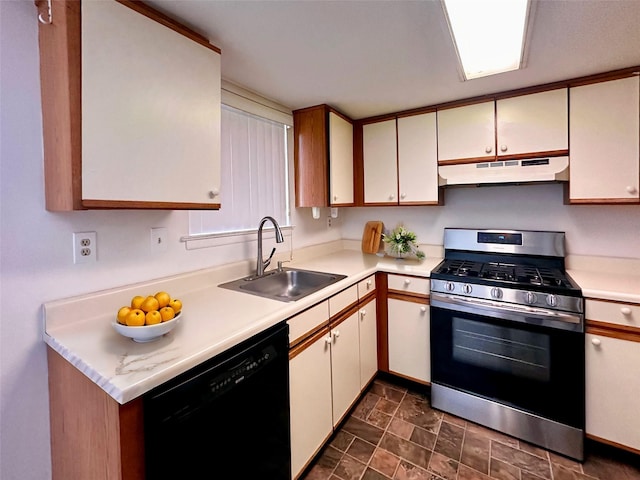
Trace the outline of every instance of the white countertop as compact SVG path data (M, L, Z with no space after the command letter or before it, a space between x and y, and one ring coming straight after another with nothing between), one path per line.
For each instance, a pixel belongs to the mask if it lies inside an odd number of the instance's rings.
M44 304L44 339L47 344L71 363L118 402L123 404L273 325L284 320L378 271L425 276L440 262L441 258L427 258L421 262L380 257L354 250L341 250L299 262L291 262L288 266L347 275L347 278L295 302L287 303L220 288L218 284L247 275L244 271L227 267L209 269L173 277ZM172 331L158 340L148 343L138 343L117 333L112 325L119 307L128 304L133 295L150 295L164 289L183 302L182 320Z
M442 259L436 256L428 256L424 261L402 260L362 253L353 249L341 249L293 262L285 266L347 275L347 278L295 302L287 303L220 288L216 285L247 275L246 264L213 268L44 304L44 341L122 405L129 401L269 327L298 313L378 271L428 277L431 271ZM182 320L168 335L149 343L138 343L117 333L112 325L119 307L128 304L134 295L151 295L163 289L184 302ZM581 288L585 297L640 304L640 277L627 272L615 273L576 268L568 271Z

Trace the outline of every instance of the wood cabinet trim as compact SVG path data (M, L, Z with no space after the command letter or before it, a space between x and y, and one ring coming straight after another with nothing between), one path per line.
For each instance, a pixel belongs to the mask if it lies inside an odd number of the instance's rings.
M187 27L183 24L164 14L140 0L114 0L119 3L128 7L161 24L203 46L221 54L221 49L210 43L208 39L202 35Z
M326 335L328 335L330 330L327 324L326 324L310 335L300 340L294 347L289 349L289 360L291 360L301 353L317 341Z
M639 455L640 455L640 450L632 447L599 437L595 435L589 433L585 433L585 437L598 442L604 444L626 451Z
M157 202L135 201L94 200L90 199L83 199L81 203L84 208L97 209L160 209L183 210L200 210L204 209L211 210L220 209L221 203L198 203L176 202Z
M411 292L404 292L393 290L388 290L387 299L394 299L416 303L425 305L429 305L429 295L413 293Z
M636 306L640 307L640 303L631 302L627 301L621 301L608 299L604 299L596 297L585 297L586 302L587 301L594 301L614 304L622 306Z
M52 472L53 480L75 478L143 480L145 476L144 446L143 398L139 397L124 405L119 404L74 366L48 346L47 355L49 379L51 440ZM74 394L68 395L71 390Z
M633 205L640 204L640 199L634 198L593 198L583 199L573 198L569 198L567 202L574 205L617 205L615 204Z
M640 343L640 328L621 325L595 320L587 320L586 325L586 333L589 334L604 336L612 338Z

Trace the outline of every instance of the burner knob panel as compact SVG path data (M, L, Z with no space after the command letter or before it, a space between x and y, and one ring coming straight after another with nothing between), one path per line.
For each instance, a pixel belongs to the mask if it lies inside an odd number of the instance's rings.
M537 297L535 293L531 292L526 292L525 296L525 300L527 304L535 304L537 300Z
M471 285L467 284L464 284L462 287L462 289L463 293L468 294L469 294L472 292L472 288Z
M495 299L500 299L503 297L503 293L501 289L496 287L495 287L491 289L491 297Z
M556 295L552 294L548 294L546 298L546 302L549 306L554 307L558 306L557 305L557 299Z
M450 292L454 290L455 288L455 286L453 282L446 282L444 285L445 290L449 291Z

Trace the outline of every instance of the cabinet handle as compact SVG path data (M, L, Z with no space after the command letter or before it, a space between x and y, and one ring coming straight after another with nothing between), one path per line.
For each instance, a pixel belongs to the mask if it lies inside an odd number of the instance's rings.
M597 338L593 338L592 340L592 344L595 346L600 346L601 344L601 340Z
M492 152L493 148L492 146L488 146L485 148L485 152L488 154Z
M390 194L389 196L389 200L394 200L395 198L395 194Z
M637 191L636 187L631 185L630 185L626 187L627 192L631 194L635 194Z
M331 336L329 336L325 338L325 343L328 345L330 345L332 341L332 340Z
M333 197L334 202L338 200L338 197L336 196Z
M410 285L411 281L410 279L406 279L405 278L404 283L406 286Z
M501 145L500 149L501 149L502 152L506 152L508 149L507 145Z
M360 310L360 313L361 319L365 319L363 318L365 317L367 312L365 311L367 310Z
M333 332L333 336L335 340L336 339L340 336L340 332L336 330L337 331Z
M406 197L406 193L402 193L401 195L401 199L407 198Z
M631 314L631 308L627 307L622 307L620 310L622 314L622 315L627 316Z
M428 310L427 309L426 306L421 306L420 309L421 312L424 313Z
M368 290L372 285L372 280L367 280L366 285Z
M217 189L213 189L209 191L209 198L213 199L214 198L219 195L219 190Z

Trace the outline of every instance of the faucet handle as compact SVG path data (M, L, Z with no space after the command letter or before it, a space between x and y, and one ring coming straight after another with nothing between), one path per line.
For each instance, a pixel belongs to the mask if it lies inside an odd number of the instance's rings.
M277 271L279 272L283 271L283 263L289 263L290 261L291 260L288 260L284 261L278 261L277 264Z
M264 268L266 269L270 264L272 258L276 251L276 248L274 247L271 252L268 258L263 263Z

